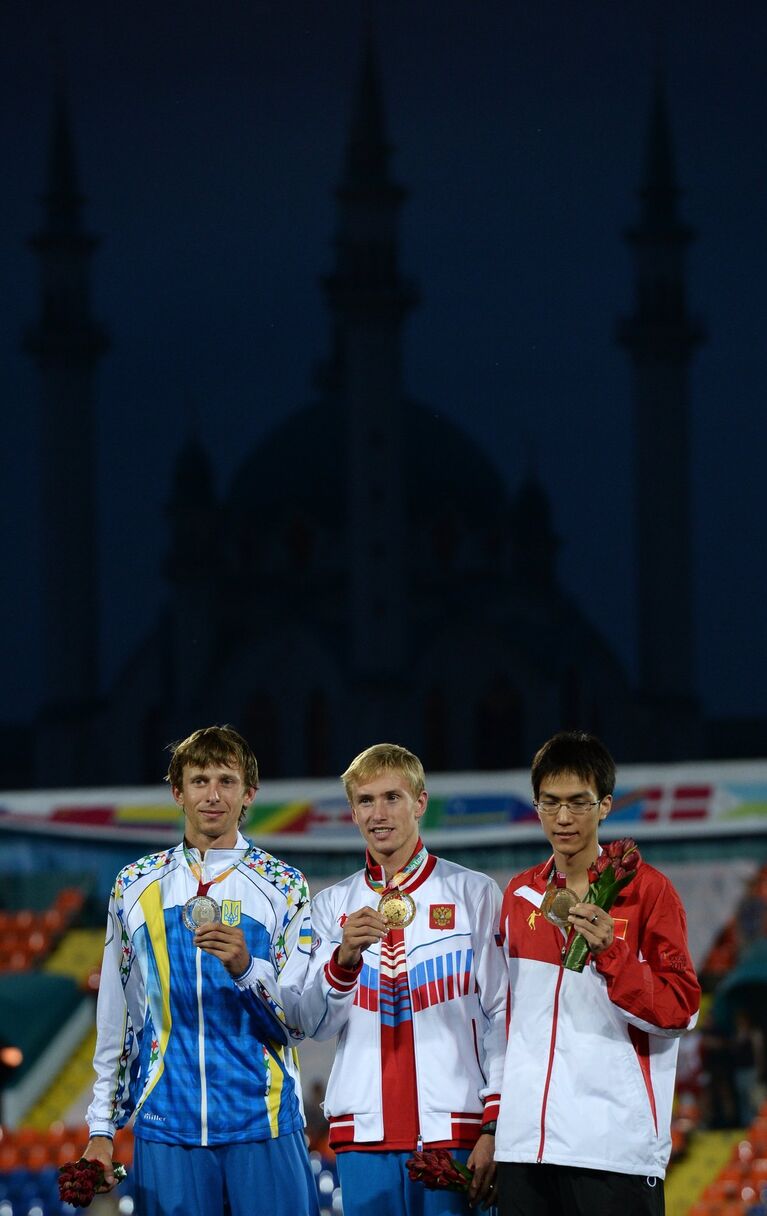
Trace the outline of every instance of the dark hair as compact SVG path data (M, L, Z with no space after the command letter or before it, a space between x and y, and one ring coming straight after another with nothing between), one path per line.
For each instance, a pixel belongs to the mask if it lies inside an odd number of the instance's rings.
M533 759L531 773L534 797L537 801L542 781L570 772L589 784L593 781L597 797L601 799L613 793L616 777L615 762L604 744L594 736L584 731L563 731L557 733L540 748Z
M214 725L196 731L185 739L170 745L171 758L166 778L173 788L181 788L183 781L183 768L188 765L204 768L217 763L240 769L246 787L258 788L258 770L256 758L246 741L229 725Z

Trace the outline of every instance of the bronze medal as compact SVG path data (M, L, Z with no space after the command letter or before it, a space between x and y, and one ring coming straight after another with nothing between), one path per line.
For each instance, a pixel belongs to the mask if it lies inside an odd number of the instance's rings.
M575 904L580 902L579 898L569 888L550 885L545 892L540 909L546 919L551 923L561 928L570 928L570 923L568 917L570 910Z
M221 911L219 906L213 898L207 895L197 895L189 899L184 906L182 916L185 926L193 932L202 925L210 923L216 923L221 921Z
M398 889L394 889L381 895L377 909L384 918L390 928L404 928L412 922L415 916L416 908L414 901L411 896Z

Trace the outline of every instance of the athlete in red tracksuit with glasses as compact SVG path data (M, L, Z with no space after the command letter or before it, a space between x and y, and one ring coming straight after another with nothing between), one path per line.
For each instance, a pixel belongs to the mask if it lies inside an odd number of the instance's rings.
M671 883L658 870L642 862L609 911L581 902L589 887L588 870L599 855L598 826L610 811L615 780L615 763L600 740L581 732L562 732L539 750L531 767L535 805L554 857L514 877L504 892L500 930L509 963L510 1019L496 1143L499 1216L663 1216L663 1180L670 1150L670 1120L679 1036L695 1024L701 991L687 949L685 912ZM588 943L590 956L582 973L563 967L565 949L577 931ZM564 928L548 920L545 913L558 886L572 893Z

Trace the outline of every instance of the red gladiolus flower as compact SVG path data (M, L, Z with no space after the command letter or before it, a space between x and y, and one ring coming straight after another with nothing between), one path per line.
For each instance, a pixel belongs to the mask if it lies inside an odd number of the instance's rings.
M429 1190L447 1190L463 1193L468 1191L474 1172L454 1159L447 1149L434 1149L415 1153L407 1160L406 1164L411 1180L422 1182Z
M59 1193L61 1200L75 1207L87 1208L104 1183L104 1168L99 1162L82 1158L75 1162L69 1162L59 1168ZM122 1181L126 1176L125 1167L119 1163L114 1163L113 1169L118 1182Z

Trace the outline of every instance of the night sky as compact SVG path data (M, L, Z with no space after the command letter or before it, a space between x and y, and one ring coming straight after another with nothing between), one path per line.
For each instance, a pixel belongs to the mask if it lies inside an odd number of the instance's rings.
M708 714L766 714L764 479L767 287L767 6L760 0L664 0L387 0L367 6L359 0L151 0L3 1L0 10L0 386L4 422L1 461L3 585L1 722L29 719L41 701L37 375L19 347L23 328L38 316L37 265L24 241L40 224L55 59L65 65L87 229L103 239L93 263L94 312L113 340L98 372L99 484L104 680L107 685L155 617L165 591L160 570L169 532L164 513L176 453L192 428L207 442L221 492L258 439L311 398L311 367L326 353L329 324L317 277L331 266L334 205L367 11L373 16L396 179L412 191L401 218L401 268L418 281L423 302L406 326L405 376L409 394L459 422L498 465L512 489L532 467L549 487L562 544L561 579L634 673L630 373L627 355L614 342L616 319L633 308L632 266L621 232L634 221L655 64L664 64L683 216L699 233L688 258L689 305L706 325L710 340L693 358L692 429L698 687ZM257 572L244 571L245 583L257 595Z

